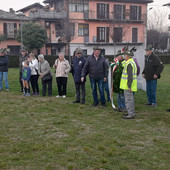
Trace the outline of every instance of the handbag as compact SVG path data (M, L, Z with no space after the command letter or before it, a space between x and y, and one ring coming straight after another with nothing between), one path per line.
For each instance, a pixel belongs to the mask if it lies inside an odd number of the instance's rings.
M43 82L44 81L47 81L52 79L52 77L50 73L47 74L42 77Z

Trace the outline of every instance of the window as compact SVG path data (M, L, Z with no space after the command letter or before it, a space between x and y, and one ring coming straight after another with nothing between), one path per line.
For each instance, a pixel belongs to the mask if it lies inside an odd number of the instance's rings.
M125 9L126 11L125 6L126 5L121 5L115 4L114 7L114 19L117 20L125 20L126 16L125 15Z
M89 9L89 0L69 0L69 11L72 12L83 12Z
M56 1L54 5L54 9L57 11L61 11L64 10L64 1L60 0L59 0L57 1Z
M71 36L75 36L75 23L70 23L70 34Z
M132 28L132 42L138 42L138 28Z
M122 39L123 31L122 27L117 27L113 28L114 30L113 29L114 33L114 38L113 36L114 39L115 44L117 42L122 42Z
M21 46L7 46L8 50L9 48L10 54L15 55L20 53L20 50Z
M100 19L109 19L109 4L105 4L99 3L97 5L97 18Z
M109 27L97 27L97 42L109 42Z
M87 24L79 24L78 27L78 35L81 36L89 36L89 25Z
M16 32L17 34L17 24L15 23L4 23L3 26L4 34L8 37L6 38L14 39L15 37Z
M141 20L141 6L130 6L130 20L139 21Z

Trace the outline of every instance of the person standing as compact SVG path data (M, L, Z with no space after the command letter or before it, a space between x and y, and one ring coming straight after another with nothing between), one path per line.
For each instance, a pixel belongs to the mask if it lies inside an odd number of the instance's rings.
M135 117L135 106L134 95L133 93L137 91L137 67L133 59L133 52L127 51L126 51L124 55L125 55L125 66L122 73L120 84L120 88L124 90L125 103L128 114L124 116L123 115L123 119L134 119Z
M39 91L38 80L39 75L38 72L38 61L35 57L33 53L30 53L29 56L29 66L31 70L31 77L30 79L33 92L32 95L39 95Z
M125 102L124 93L123 89L120 89L120 85L121 77L124 67L125 63L125 61L123 57L123 52L122 54L121 50L118 50L116 57L114 60L113 64L111 64L111 66L117 64L115 69L113 73L113 92L116 93L117 93L117 101L118 107L115 109L120 112L124 112L128 110L126 110Z
M4 78L4 80L7 93L9 90L8 75L8 67L9 59L7 55L6 56L7 50L8 49L2 48L0 50L0 91L4 90L3 89L3 85L2 83Z
M81 76L82 70L86 61L86 59L82 54L82 50L81 48L77 48L75 53L76 53L74 58L73 59L73 64L72 71L75 84L76 90L76 100L72 102L75 103L80 103L80 88L82 92L82 99L81 104L85 104L85 79L82 83L81 80Z
M21 55L19 57L19 80L21 89L20 92L23 92L23 87L22 76L23 62L27 60L28 58L28 56L26 47L22 47L21 50Z
M58 90L58 95L56 96L57 98L60 97L66 98L67 83L68 75L69 72L71 68L69 63L68 60L66 60L63 53L61 51L59 54L59 57L55 62L53 66L55 69L56 75L56 79Z
M22 76L23 88L24 94L22 95L26 96L30 96L30 88L29 83L31 75L31 70L29 66L29 61L27 60L23 62Z
M41 78L42 82L42 96L45 96L46 94L46 89L48 85L48 95L49 97L52 96L52 71L51 73L49 62L44 59L44 55L43 54L39 54L41 55L38 55L39 64L38 65L38 72Z
M161 78L160 77L160 75L163 70L164 66L163 64L157 55L153 53L153 50L152 45L148 45L145 50L146 50L145 63L144 69L142 73L143 78L147 79L146 80L146 85L147 97L148 101L145 105L151 106L152 107L156 107L157 105L156 93L157 85L157 79Z
M98 86L100 95L100 99L101 105L102 107L106 107L105 103L104 86L104 81L106 81L108 76L107 74L107 70L106 63L104 57L101 56L101 51L99 47L97 46L96 45L93 49L93 54L88 57L83 68L81 76L81 80L83 83L88 72L91 84L92 92L92 93L94 101L92 105L92 106L96 106L100 103L99 102L97 91L97 84Z

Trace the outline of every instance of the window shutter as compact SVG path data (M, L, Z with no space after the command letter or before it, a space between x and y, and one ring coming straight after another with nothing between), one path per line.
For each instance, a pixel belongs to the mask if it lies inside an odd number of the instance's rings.
M7 34L7 23L3 23L3 31L6 36Z
M141 20L141 6L139 6L139 16L138 20Z
M126 18L126 7L127 6L123 5L123 20L127 19Z
M100 40L100 27L97 27L97 42L101 41Z
M109 37L110 33L109 35L110 28L108 26L106 29L106 42L109 42L109 39L110 35Z
M107 12L106 10L107 15L107 19L109 19L109 4L107 4Z
M14 34L18 33L17 32L17 23L14 23Z
M98 2L97 7L97 18L100 18L100 4Z

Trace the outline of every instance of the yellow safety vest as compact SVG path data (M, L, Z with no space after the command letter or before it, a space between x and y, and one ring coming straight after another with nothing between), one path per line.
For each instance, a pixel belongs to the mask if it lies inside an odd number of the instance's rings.
M132 57L131 59L127 60L125 65L124 68L123 72L122 73L120 85L120 88L124 90L128 90L129 89L128 86L128 79L127 68L130 63L132 65L133 81L132 80L131 90L135 92L136 90L137 92L137 68L135 63Z

